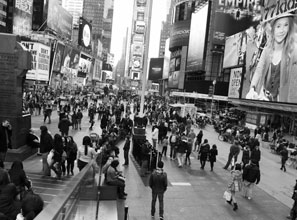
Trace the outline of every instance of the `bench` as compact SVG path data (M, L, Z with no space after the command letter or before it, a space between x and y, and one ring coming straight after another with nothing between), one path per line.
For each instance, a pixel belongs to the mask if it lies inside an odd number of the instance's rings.
M110 201L100 201L99 206L99 208L98 219L107 220L118 220L117 202L116 200L112 200Z
M103 173L101 176L101 181L98 187L99 191L100 191L99 200L117 200L118 195L117 191L117 186L112 186L107 184L105 180L105 176Z

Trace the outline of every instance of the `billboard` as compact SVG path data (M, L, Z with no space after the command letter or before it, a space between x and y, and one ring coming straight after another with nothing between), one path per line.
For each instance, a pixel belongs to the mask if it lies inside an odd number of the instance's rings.
M241 98L273 102L292 103L297 104L297 95L296 91L297 85L297 64L297 48L292 40L296 38L297 32L294 23L296 20L296 14L285 13L279 15L273 19L247 30L247 44L246 57L245 61L246 65L245 73L243 79L242 94Z
M228 95L229 98L240 98L241 78L242 80L242 67L240 68L231 69L230 76L229 86Z
M169 43L170 39L169 37L166 41L165 46L164 60L163 71L163 77L161 78L165 79L168 79L170 66L170 58Z
M297 8L297 6L296 1L280 0L265 0L263 1L262 14L262 21L269 21L277 17L281 14L287 12L291 12L296 10Z
M144 43L144 35L142 34L134 34L133 37L133 43L138 43L136 42L140 43Z
M66 45L64 49L64 52L61 64L61 73L66 74L70 74L74 71L71 70L78 70L79 67L80 51L68 45Z
M49 70L50 56L51 48L47 46L40 43L23 41L21 43L31 52L32 56L32 67L30 71L29 69L26 75L26 79L33 80L45 81L49 81Z
M92 57L86 54L82 53L81 54L79 61L78 77L82 77L85 78L87 74L91 72Z
M57 0L51 0L49 1L48 2L48 8L47 27L51 29L57 33L57 34L67 38L67 39L71 39L72 31L72 22L73 18L71 14L61 6L59 4Z
M182 49L180 48L175 51L171 53L170 62L169 72L168 85L169 88L178 88L178 82L180 73L180 69L181 59Z
M136 44L132 44L132 54L134 55L138 55L142 56L144 53L144 48L143 44L135 43Z
M136 21L135 24L135 33L142 34L146 33L145 32L145 22L143 21Z
M145 7L146 5L147 0L137 0L137 7Z
M142 56L137 55L133 55L131 61L131 66L133 70L138 70L142 68Z
M79 45L84 47L88 49L91 49L92 32L92 28L91 24L84 19L85 18L80 17L79 22L79 26L78 43Z
M150 60L149 73L148 80L158 80L162 79L163 70L164 58L151 58Z
M63 44L59 43L57 43L57 45L54 58L53 67L53 71L56 72L60 72L61 70L62 60L65 46Z
M32 31L32 20L33 4L33 0L15 0L15 7L13 13L13 34L24 36L29 36Z
M261 20L261 9L260 0L243 1L226 1L228 0L223 1L215 1L216 6L215 11L214 31L213 40L213 44L224 45L226 37L235 34L244 30L254 25L258 24Z
M93 74L93 80L100 81L101 77L102 63L102 61L98 59L95 59L94 63Z
M223 68L228 68L244 64L245 56L246 56L247 38L247 31L244 31L228 37L226 37L225 49L224 53Z
M187 71L192 71L203 70L204 50L206 35L207 24L208 12L208 3L204 4L200 9L193 13L192 14L190 33L189 42L189 47L188 54L187 65L186 67Z
M170 39L170 48L176 47L179 46L188 46L189 41L190 29L191 20L189 18L189 20L174 22L176 23L172 24L172 29Z

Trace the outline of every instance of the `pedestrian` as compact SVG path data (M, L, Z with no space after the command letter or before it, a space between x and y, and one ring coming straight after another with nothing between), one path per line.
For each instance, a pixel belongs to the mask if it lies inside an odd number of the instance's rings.
M63 139L61 135L60 134L56 134L54 135L53 146L54 154L52 158L53 161L50 166L50 170L51 168L55 173L58 180L61 180L62 170L61 165L62 161L63 147Z
M81 130L81 121L83 117L83 115L80 109L78 109L78 111L76 115L77 115L77 123L80 130Z
M186 152L185 161L185 165L187 165L187 161L190 167L191 163L190 156L192 152L193 140L193 139L188 137L187 140L188 140L187 145ZM194 137L195 139L195 134Z
M293 193L292 197L291 197L294 201L293 205L290 211L290 215L286 217L288 218L286 219L290 219L295 220L297 219L297 179L294 187L293 192Z
M90 161L95 158L97 154L95 150L92 146L91 139L89 136L84 136L82 143L83 146L78 147L77 158L77 165L80 172ZM93 174L95 175L94 171Z
M0 128L0 161L1 159L4 163L5 161L6 155L8 148L12 148L11 140L12 132L12 127L9 121L8 120L4 120L1 125Z
M61 120L58 125L58 127L61 133L62 137L67 137L69 132L69 128L72 124L68 118L66 117L68 116L63 116Z
M161 143L163 147L162 150L162 156L165 155L163 156L167 157L167 150L169 142L168 140L168 136L164 136L166 137L162 140L162 143Z
M216 163L216 157L218 154L217 146L215 145L216 144L212 145L212 147L209 152L209 159L211 170L212 171L213 171L214 163L215 161Z
M286 172L286 166L285 168L286 162L288 159L288 152L286 144L280 152L281 158L281 166L280 170L284 170L282 171Z
M175 159L176 155L177 140L178 138L176 133L174 132L173 131L169 138L170 150L170 157L171 161L173 159Z
M77 157L77 145L72 136L68 136L67 139L66 153L67 155L67 176L69 176L71 172L71 175L75 175L74 174L74 163Z
M249 165L250 157L250 153L249 146L247 145L243 148L242 157L242 168L243 170L248 163Z
M233 170L231 170L231 177L228 184L228 190L231 194L231 200L227 201L231 206L232 204L233 201L233 209L235 212L238 208L238 206L237 201L235 196L236 194L236 192L240 192L242 187L242 177L241 164L236 163L235 165L235 169Z
M48 155L51 150L52 150L53 144L53 140L52 136L48 131L47 127L45 126L41 126L40 129L41 132L40 137L40 152L42 155L42 163L43 167L42 168L44 177L45 176L51 176L48 162L47 161Z
M130 135L127 135L126 137L126 141L124 147L123 146L124 153L124 157L125 161L123 165L129 165L129 153L131 141L130 140Z
M203 135L203 131L201 129L200 131L197 135L195 145L195 149L193 150L198 152L201 144L202 142Z
M151 211L151 216L154 217L155 215L155 206L157 197L158 197L159 203L159 214L160 220L163 220L164 218L164 194L167 189L168 182L167 177L167 173L163 171L164 164L162 161L158 161L157 168L158 169L154 170L149 179L149 185L152 190L152 194Z
M78 125L77 114L75 110L74 110L72 115L71 116L72 128L76 130L78 129Z
M259 168L256 164L256 161L252 160L251 163L243 168L243 195L244 197L249 199L250 200L252 196L252 192L254 185L259 183L260 181L260 172Z
M46 105L45 103L44 112L44 122L45 124L47 117L48 119L48 124L52 123L51 122L51 120L52 108L50 104Z
M156 149L158 141L159 131L158 127L155 125L154 127L153 125L152 138L152 144L154 149Z
M239 155L240 151L239 143L237 139L236 141L235 139L234 144L233 143L230 147L229 155L228 156L228 160L226 164L223 168L224 169L228 169L228 168L231 163L233 158L234 158L234 163L236 163L238 155Z
M201 165L200 169L204 170L205 165L208 158L210 149L210 145L208 143L208 139L204 139L204 141L200 148L199 152L198 153L200 159L200 163Z
M188 143L187 142L187 138L185 134L183 133L180 141L178 142L177 147L177 153L178 167L181 168L183 164L183 159L184 155L186 152Z
M259 163L261 159L261 152L259 148L259 145L257 144L253 147L255 148L251 151L250 160L254 160L254 161L259 168Z

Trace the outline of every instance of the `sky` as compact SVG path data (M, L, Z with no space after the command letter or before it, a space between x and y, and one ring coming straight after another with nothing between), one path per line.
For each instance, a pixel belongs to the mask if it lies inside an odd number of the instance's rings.
M126 33L127 27L131 28L132 22L132 17L134 0L114 0L114 12L112 34L111 49L111 53L115 54L115 64L120 58L122 53L123 39ZM169 4L170 0L154 0L153 7L152 20L151 27L150 44L149 57L158 57L161 25L162 21L166 21L166 16L168 12L167 8Z

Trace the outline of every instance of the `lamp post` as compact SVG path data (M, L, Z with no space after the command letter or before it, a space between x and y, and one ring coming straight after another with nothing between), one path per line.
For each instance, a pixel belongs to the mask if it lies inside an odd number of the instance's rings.
M212 95L211 108L211 119L213 119L213 101L215 92L216 80L213 80L212 85L213 83L213 91Z

